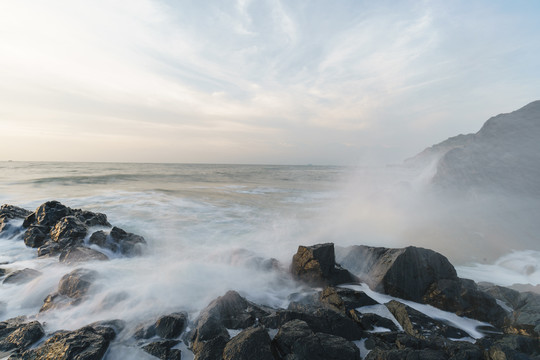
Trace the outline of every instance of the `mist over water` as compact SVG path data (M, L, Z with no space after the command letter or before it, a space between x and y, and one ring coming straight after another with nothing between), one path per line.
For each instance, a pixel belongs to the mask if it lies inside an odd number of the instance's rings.
M501 194L478 194L474 196L452 197L433 190L428 184L434 170L402 167L362 168L298 166L59 163L0 162L0 202L16 205L32 211L43 202L55 199L70 207L105 213L111 224L145 237L149 245L144 256L132 258L114 258L108 262L86 263L78 266L98 271L99 279L90 289L89 299L78 306L52 311L39 315L50 330L77 328L97 320L118 318L136 324L173 311L187 310L192 318L213 299L232 289L255 302L276 307L286 306L288 295L300 289L284 272L268 270L267 259L276 258L286 269L298 246L333 241L337 246L359 245L398 247L415 245L433 249L447 256L458 269L460 276L507 285L518 283L538 284L540 280L540 251L537 239L538 199L521 199ZM0 262L8 263L2 267L14 270L29 267L43 272L43 276L23 285L2 285L0 316L4 319L23 314L36 315L47 295L55 291L60 278L74 268L58 263L56 259L37 259L35 250L27 248L17 234L0 238Z

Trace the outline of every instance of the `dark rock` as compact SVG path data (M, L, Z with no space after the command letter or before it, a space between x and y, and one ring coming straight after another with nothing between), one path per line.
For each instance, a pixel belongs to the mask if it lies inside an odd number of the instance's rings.
M540 333L540 294L528 292L520 294L519 303L514 309L513 313L509 317L509 324L505 330L509 332L512 328L516 330L511 332L518 334L521 334L538 337Z
M116 336L117 335L123 331L126 325L125 321L118 319L115 319L111 320L105 320L94 322L87 326L89 326L97 330L107 329L106 330L106 332L110 334L110 330L112 330ZM115 337L111 338L112 339Z
M196 358L204 359L217 358L221 359L223 350L230 337L227 329L242 329L254 325L257 319L269 315L268 313L256 305L248 301L242 297L235 291L228 291L226 294L212 301L201 313L195 324L195 328L193 329L188 337L191 342L191 349L196 354Z
M353 309L349 311L349 317L359 324L362 329L366 331L370 331L376 328L384 328L390 331L397 331L398 327L394 323L393 321L389 319L376 314L370 313L360 313Z
M155 326L155 331L157 335L165 339L173 339L178 337L183 332L187 325L188 319L188 315L184 312L179 313L173 313L168 315L162 316L156 321Z
M26 231L24 235L24 241L27 246L34 248L38 248L42 246L45 242L49 235L48 232L48 228L44 226L36 225L31 225Z
M94 244L100 246L100 247L108 249L114 252L118 251L119 247L119 245L111 240L110 238L104 231L100 230L93 233L88 240L89 244Z
M385 350L377 348L369 353L364 359L367 360L401 360L405 359L410 360L437 360L448 359L444 352L440 350L430 350L432 349L417 350L406 349L400 350ZM472 360L474 359L464 358L467 359Z
M60 331L56 333L42 344L35 348L26 351L21 354L21 359L26 360L48 359L63 360L101 360L108 348L110 342L115 336L115 332L109 328L95 329L89 325L80 329L73 331Z
M255 327L244 330L230 340L226 345L223 352L223 360L249 360L253 359L264 360L273 360L273 357L270 344L271 344L271 340L266 330L262 327Z
M63 250L59 258L60 262L69 264L73 263L89 261L104 261L109 259L106 255L100 252L86 247L80 246L72 247Z
M60 219L71 214L71 209L57 201L49 201L39 206L34 213L29 215L25 220L23 226L27 227L34 222L38 225L42 225L49 228L53 227Z
M51 240L47 240L43 245L38 248L38 257L42 258L55 256L61 253L62 249L62 245L58 243Z
M20 323L20 319L13 319L0 323L0 351L8 351L16 349L23 350L35 343L45 335L42 327L40 323L36 321L25 323Z
M52 228L50 232L51 238L54 242L59 242L63 241L73 245L82 243L83 240L87 233L87 227L79 220L74 216L66 216L57 222Z
M156 336L156 331L155 324L140 324L135 328L134 333L134 335L133 335L135 339L149 339L155 336Z
M42 273L36 270L28 268L23 269L15 271L9 274L4 278L3 283L6 284L19 284L26 283L42 275Z
M431 318L424 314L410 307L398 302L398 301L393 300L386 304L385 305L390 311L403 328L406 333L412 336L420 339L424 339L442 337L456 339L470 337L470 335L462 330L436 319Z
M322 332L346 338L348 340L358 340L364 337L364 333L359 325L352 319L332 310L324 308L315 308L308 311L286 310L279 310L268 316L260 319L262 324L269 328L277 328L290 321L295 320L301 320L307 323L314 332Z
M364 246L352 246L343 250L346 254L341 260L342 264L368 284L371 289L404 299L421 302L425 293L432 284L444 279L453 280L458 280L456 271L446 257L432 250L412 246L400 249L379 248Z
M443 279L431 285L427 291L423 298L423 302L444 310L456 313L458 315L488 322L498 327L502 327L506 316L506 312L496 301L492 296L479 290L473 281L464 279L460 279L457 281Z
M346 360L360 359L359 350L353 343L341 337L332 335L325 333L314 333L306 322L299 320L293 320L283 325L273 340L273 344L277 354L282 359L341 360Z
M492 338L488 337L480 339L478 343L481 347L485 349L485 359L489 360L510 359L536 359L540 357L540 342L538 338L532 338L527 336L513 335L506 335L498 338Z
M100 213L96 213L89 211L78 209L73 210L73 215L80 221L88 227L99 226L107 227L111 227L111 224L107 220L107 215Z
M43 312L55 309L63 308L68 306L72 306L76 305L80 303L80 299L72 299L66 296L61 295L57 292L50 294L44 299L44 303L38 312Z
M334 285L351 282L355 282L356 278L346 270L337 265L335 261L334 244L328 243L326 244L320 244L312 246L299 246L297 253L293 257L291 268L291 273L294 278L315 286L326 285Z
M142 246L146 244L145 239L141 236L132 233L128 233L122 229L117 227L113 227L109 235L113 241L118 244L121 253L128 256L134 256L142 254Z
M505 303L509 307L513 309L518 307L522 305L521 297L519 292L515 290L505 287L487 283L478 283L477 285L479 289L487 293L493 297Z
M153 356L163 360L181 360L181 351L177 349L170 349L180 342L176 340L166 340L164 341L156 341L142 347L142 349Z
M351 289L341 288L327 287L319 294L319 299L321 303L336 311L340 312L348 316L349 311L360 307L374 305L378 304L378 302L374 300L362 291L356 291Z

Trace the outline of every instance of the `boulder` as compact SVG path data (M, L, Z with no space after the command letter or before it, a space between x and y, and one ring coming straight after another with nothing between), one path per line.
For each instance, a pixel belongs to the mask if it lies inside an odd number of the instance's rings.
M57 255L61 253L63 249L62 244L53 241L49 239L49 240L39 247L37 253L39 258L43 258L52 257Z
M376 329L374 328L382 328L387 329L390 331L398 331L398 327L394 323L393 321L389 319L376 314L370 313L361 313L356 310L352 309L349 312L349 317L355 321L362 329L366 331L371 331Z
M127 232L117 227L113 227L111 230L109 235L114 243L118 244L118 247L121 253L128 256L134 256L142 254L142 248L146 243L145 239L142 236Z
M11 205L5 204L0 207L0 233L4 232L5 233L15 231L17 227L13 227L10 221L14 219L23 219L31 213L27 210Z
M167 315L161 316L156 322L154 327L155 329L155 333L162 338L167 339L173 339L179 337L186 327L188 322L188 315L184 312L179 313L174 313Z
M70 264L79 262L92 261L104 261L109 259L106 255L100 252L86 247L80 246L76 246L74 247L70 247L62 251L59 258L59 262Z
M20 284L29 282L43 274L39 271L28 268L23 269L15 271L9 274L4 278L3 283L6 284Z
M48 229L47 227L39 225L30 225L28 229L25 231L24 238L25 245L29 247L36 248L41 247L45 243L49 236Z
M87 226L82 223L77 217L73 216L66 216L60 220L51 228L50 235L52 240L56 242L61 242L68 243L72 245L81 244L87 233Z
M56 224L56 222L72 213L72 210L64 205L57 201L49 201L39 206L35 211L35 212L27 216L23 224L23 227L28 227L32 224L42 225L46 227L50 228Z
M351 274L336 263L335 259L334 244L330 243L308 246L299 246L297 253L293 257L292 263L290 269L293 278L307 283L314 286L318 286L335 285L344 283L355 282L357 279Z
M87 293L90 287L97 277L97 272L92 270L82 269L76 269L68 274L64 275L59 282L58 288L57 292L49 295L45 298L44 303L40 310L42 312L67 306L71 306L79 304Z
M273 345L280 359L299 359L322 360L360 360L359 348L353 343L341 337L332 335L325 333L314 333L306 322L299 320L294 320L282 325L273 341Z
M108 249L114 252L118 251L119 245L116 243L112 241L105 231L101 230L100 230L93 233L88 240L89 244L93 244L103 248Z
M267 332L263 327L257 326L258 327L249 328L244 330L230 340L226 345L223 352L223 360L249 360L253 359L264 360L274 360L271 349L271 340Z
M180 342L176 340L166 340L164 341L159 341L153 342L142 347L143 350L151 355L163 360L181 360L181 351L178 349L170 349Z
M23 322L26 320L22 318L15 318L0 323L0 351L22 350L26 349L43 337L45 335L42 327L40 323L36 321L28 322Z
M99 226L107 227L111 227L111 224L107 220L107 215L100 213L95 213L90 211L78 209L74 209L72 212L75 217L81 222L88 227Z
M86 326L82 328L74 331L58 331L43 343L37 347L23 352L19 358L26 360L46 359L65 360L77 359L78 360L97 360L102 359L108 348L110 342L114 339L116 335L113 329L105 327L101 328L94 328L90 326Z

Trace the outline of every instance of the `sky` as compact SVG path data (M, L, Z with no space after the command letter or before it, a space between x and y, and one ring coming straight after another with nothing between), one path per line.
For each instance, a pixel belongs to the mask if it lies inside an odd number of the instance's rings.
M489 117L515 110L540 97L540 2L533 0L422 1L300 0L210 0L206 1L172 0L19 0L0 0L0 160L292 164L367 165L397 163L453 135L476 132Z

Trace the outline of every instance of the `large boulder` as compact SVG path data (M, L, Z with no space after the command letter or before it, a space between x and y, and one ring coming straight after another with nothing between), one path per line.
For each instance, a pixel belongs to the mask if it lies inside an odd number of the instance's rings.
M86 235L88 230L87 226L82 223L77 217L73 216L66 216L60 220L51 228L50 235L52 240L56 242L63 242L72 245L77 244L81 244Z
M56 222L72 213L72 210L64 205L57 201L49 201L39 206L34 212L27 216L23 224L24 227L28 227L32 224L42 225L50 228L56 224Z
M24 360L50 359L61 360L70 360L74 359L81 360L98 360L102 358L107 350L110 342L115 338L116 334L112 328L105 327L95 328L91 326L87 326L74 331L59 331L36 348L28 350L22 353L20 358Z
M244 330L230 340L226 345L223 352L223 360L249 360L253 359L264 360L274 360L271 349L271 339L266 330L262 327L255 327Z
M345 288L333 287L326 287L319 295L319 300L321 304L345 315L350 313L351 310L365 306L375 305L379 303L363 292Z
M47 227L39 225L30 225L26 231L25 230L24 239L25 245L29 247L36 248L43 246L49 237L49 232Z
M311 285L317 286L334 285L352 282L357 280L354 276L340 266L335 261L335 257L334 244L330 243L308 246L299 246L297 253L293 257L290 269L292 276L296 279L307 283Z
M283 325L279 330L273 341L274 348L281 359L299 359L322 360L360 360L360 355L358 347L353 343L341 337L324 333L314 333L306 322L299 320L293 320Z
M163 341L156 341L146 345L142 347L143 350L151 355L156 357L162 360L181 360L181 351L178 349L171 349L180 342L177 340L165 340Z
M109 235L113 242L117 244L119 249L122 254L129 256L141 255L143 247L146 243L145 239L142 236L127 232L122 229L117 227L113 227L110 232Z
M106 215L101 213L95 213L90 211L78 209L75 209L71 211L75 217L84 224L89 227L97 226L110 227L112 226L108 221Z
M339 250L339 256L341 263L368 284L373 290L404 299L432 305L440 309L453 312L457 314L488 322L497 326L502 326L506 313L492 296L480 290L473 281L458 278L455 269L446 257L432 250L412 246L398 249L363 246L353 246Z
M80 304L79 303L83 300L89 289L96 279L97 277L97 272L92 270L82 269L76 269L68 274L64 275L59 282L58 288L57 292L47 296L42 307L41 307L40 312L42 312L57 308L61 308L67 306Z
M178 312L167 315L161 316L156 322L154 327L155 329L155 333L162 338L167 339L173 339L179 337L184 330L187 326L188 321L188 317L187 313L183 312Z
M0 207L0 233L7 233L16 230L16 228L10 224L10 221L16 219L23 219L31 213L27 210L11 205L5 204Z

